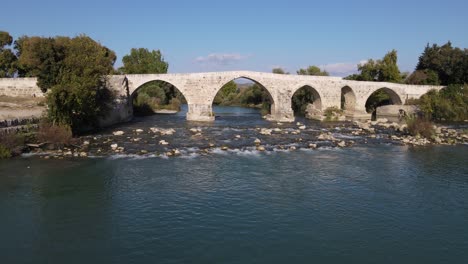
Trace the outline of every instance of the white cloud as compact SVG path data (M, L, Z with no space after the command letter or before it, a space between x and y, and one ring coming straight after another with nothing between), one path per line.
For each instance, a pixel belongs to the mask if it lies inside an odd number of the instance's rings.
M202 64L225 65L229 65L239 61L244 60L252 56L248 55L244 55L237 53L213 53L206 56L200 56L196 58L195 57L195 62Z

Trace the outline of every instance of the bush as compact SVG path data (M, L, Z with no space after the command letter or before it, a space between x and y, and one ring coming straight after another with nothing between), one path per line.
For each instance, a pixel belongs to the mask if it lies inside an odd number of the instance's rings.
M18 151L18 148L22 148L25 142L25 137L21 134L0 134L0 159L10 158L13 154L17 154L21 152L22 151Z
M173 98L170 100L169 109L173 110L180 111L181 105L181 101L177 98Z
M37 135L37 140L40 142L45 142L53 144L57 147L61 148L66 145L69 145L73 143L73 137L71 127L67 125L54 124L46 120L42 120L39 125Z
M0 159L6 159L11 158L12 155L10 149L7 148L1 144L0 145Z
M427 118L417 117L413 117L415 116L407 118L408 133L413 136L420 136L429 139L431 139L435 134L434 124L429 120Z
M426 117L432 120L444 121L462 121L468 119L468 84L463 85L451 85L438 91L432 90L422 96L419 101L419 107Z
M339 117L340 116L345 112L341 109L336 108L338 107L329 107L324 110L325 119L324 121L338 121Z

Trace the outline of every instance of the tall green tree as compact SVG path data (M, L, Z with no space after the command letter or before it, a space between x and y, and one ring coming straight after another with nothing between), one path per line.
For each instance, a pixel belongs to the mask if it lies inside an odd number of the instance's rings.
M38 85L43 91L47 91L48 118L54 123L69 125L75 133L97 126L99 119L107 114L113 97L107 86L106 75L113 73L116 56L114 52L85 35L81 35L73 38L65 37L46 38L42 37L20 37L15 44L19 58L18 63L20 73L24 76L33 76L38 78Z
M72 39L64 38L57 38L58 52L64 52L63 58L59 64L59 73L56 75L55 82L51 88L51 92L47 95L48 115L52 121L64 124L70 125L75 133L79 132L88 128L97 127L99 119L108 114L113 97L107 85L106 75L113 73L113 66L117 57L114 52L85 35L81 35Z
M34 37L23 36L15 41L15 49L17 50L18 62L18 72L21 77L38 77L38 85L44 93L45 92L59 82L59 76L61 73L63 61L66 55L66 48L70 45L71 39L67 37Z
M129 55L124 56L122 60L124 65L119 70L124 74L158 74L167 73L169 64L164 60L160 50L154 50L150 51L145 48L132 48Z
M450 41L441 46L434 44L431 46L427 45L419 59L418 63L416 67L416 71L436 72L437 78L442 85L457 84L461 84L468 83L468 49L461 49L457 47L453 47ZM427 78L434 79L432 75ZM424 80L427 82L431 82L431 80Z
M370 59L366 62L358 65L358 69L359 73L351 75L345 78L349 80L366 81L399 83L403 82L405 74L402 74L399 69L397 63L398 58L396 49L389 52L381 59L376 60ZM366 103L366 108L367 112L375 112L376 108L380 106L392 103L391 98L384 90L378 90L369 97Z
M298 75L304 75L321 76L329 76L329 73L326 71L324 70L323 72L319 67L315 66L309 66L308 68L304 69L299 69L297 72Z
M370 59L366 62L358 65L359 74L354 74L344 78L350 80L367 81L373 81L386 82L401 83L403 80L403 76L398 67L397 62L397 50L392 50L385 55L382 59L376 60Z
M0 31L0 78L3 78L14 77L17 71L16 68L16 63L17 59L16 55L6 46L10 46L13 42L13 39L11 35L7 32L3 31Z

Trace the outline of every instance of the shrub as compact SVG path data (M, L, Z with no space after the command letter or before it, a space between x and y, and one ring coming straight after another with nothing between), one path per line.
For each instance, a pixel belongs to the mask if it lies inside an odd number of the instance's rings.
M435 134L434 124L429 120L427 118L417 117L413 117L415 116L407 118L408 133L413 136L420 136L428 139L432 138Z
M13 134L0 134L0 159L9 158L15 154L15 153L19 153L18 148L22 148L24 144L25 140L24 136L21 134L17 134L11 133Z
M172 98L170 101L169 108L172 110L180 111L181 103L181 101L177 98Z
M344 111L335 107L329 107L324 111L325 119L324 121L338 121L339 117L340 116L342 115Z
M10 149L7 148L1 144L0 145L0 159L4 159L11 158L12 155Z
M71 127L67 125L58 124L54 124L46 120L42 120L39 125L37 135L37 140L40 142L45 142L53 144L60 148L66 145L69 145L73 143L73 139Z
M432 90L422 96L419 101L420 110L425 114L425 116L433 120L460 121L468 119L468 85L451 85L438 91Z

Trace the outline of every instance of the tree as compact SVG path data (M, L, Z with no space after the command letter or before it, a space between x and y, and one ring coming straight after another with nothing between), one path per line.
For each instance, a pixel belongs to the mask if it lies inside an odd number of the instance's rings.
M13 39L11 35L7 32L3 31L0 31L0 49L6 46L8 46L12 44L13 43Z
M416 67L416 71L432 71L436 73L441 84L443 85L468 83L468 49L453 48L450 41L441 46L434 44L431 46L427 45L419 59L418 63Z
M299 69L297 72L298 75L305 75L322 76L329 76L329 73L326 71L322 71L319 67L315 66L310 66L306 69Z
M223 86L217 94L214 100L214 104L219 105L224 105L230 103L230 101L234 98L237 93L238 89L237 84L233 81L229 82Z
M0 31L0 78L14 77L15 74L17 70L16 69L16 61L17 59L15 55L10 49L6 48L6 47L11 45L13 41L12 37L8 32Z
M123 66L118 70L125 74L158 74L167 73L168 67L168 63L164 61L160 50L154 50L150 51L145 48L140 48L138 49L132 48L130 54L123 57Z
M285 70L281 68L274 68L273 70L272 68L272 73L279 74L290 74L286 72L285 71Z
M115 53L85 35L81 35L72 39L65 37L48 38L45 40L34 40L41 44L46 44L35 46L41 51L44 47L55 59L44 64L38 63L39 66L48 66L33 70L39 70L38 83L49 86L50 91L47 95L48 117L54 124L69 125L75 133L80 132L89 128L97 127L99 119L108 113L113 97L111 91L107 88L106 75L113 73L113 66L116 59ZM44 79L46 69L52 69L50 78L49 76L46 83ZM36 56L37 50L31 50ZM24 56L25 50L23 50L21 56Z
M401 83L403 79L403 76L399 70L397 63L397 50L392 50L385 55L382 60L376 60L370 59L366 62L362 64L358 64L358 68L359 74L354 74L344 78L350 80L367 81L373 81L386 82Z
M17 51L18 61L18 74L23 77L38 77L38 85L44 93L53 86L59 83L60 74L66 54L66 50L70 43L70 38L66 37L44 38L46 37L31 37L23 36L15 41L15 47Z
M182 103L186 102L182 95L173 85L159 81L155 81L144 84L138 91L138 94L133 99L133 105L139 108L134 113L143 115L154 114L154 110L165 108L169 108L172 110L176 110L180 109L180 105L175 106L176 109L170 107L175 100ZM163 74L167 73L169 65L164 59L159 49L150 51L145 48L132 48L129 54L122 58L123 66L118 71L123 74Z
M430 119L440 121L462 121L468 119L468 98L468 84L462 85L457 84L455 85L450 85L438 91L436 90L432 90L425 94L418 100L418 104L422 112Z
M410 74L406 80L405 82L408 84L419 85L440 85L439 77L437 73L435 71L428 69L424 69L426 70L417 70Z
M379 75L378 76L378 81L384 82L401 83L402 81L402 75L397 64L397 52L396 50L392 50L386 54L380 63Z

